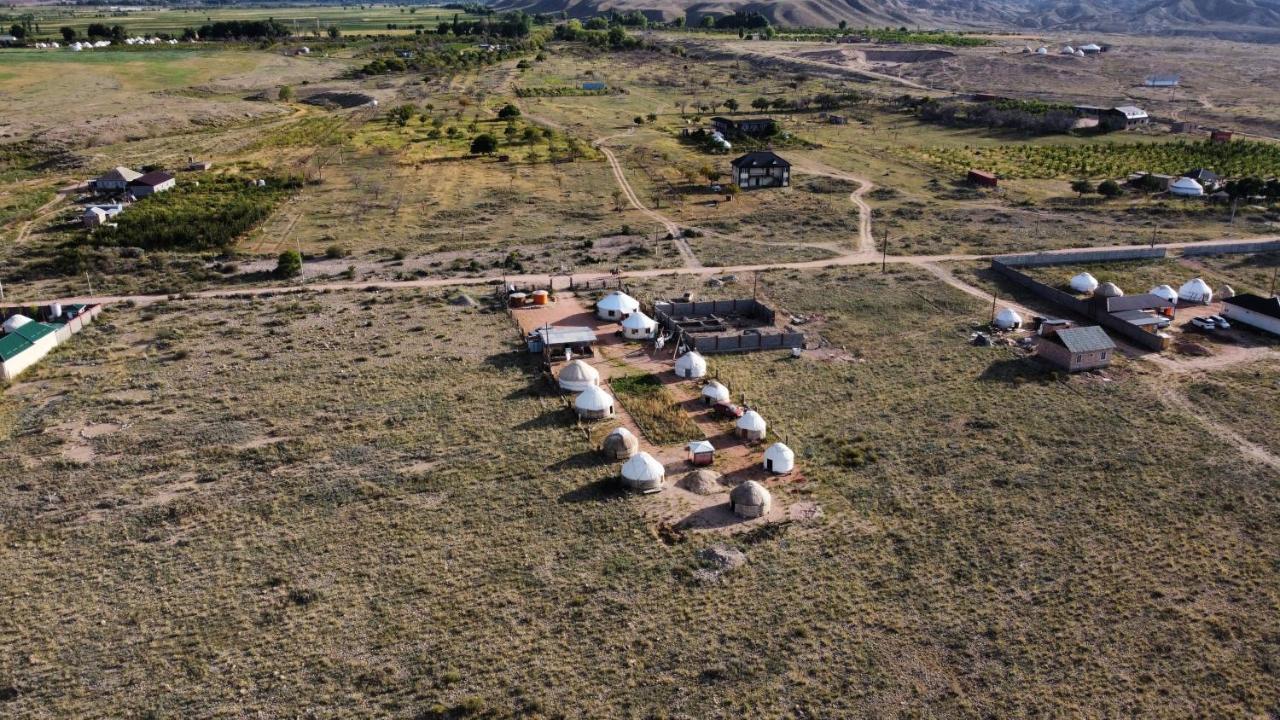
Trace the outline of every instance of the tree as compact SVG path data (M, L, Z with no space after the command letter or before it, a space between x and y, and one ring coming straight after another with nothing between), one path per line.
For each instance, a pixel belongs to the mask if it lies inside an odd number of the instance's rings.
M1094 186L1086 179L1081 179L1071 182L1071 190L1077 193L1078 197L1082 197L1083 195L1094 191Z
M65 42L70 43L76 39L77 33L75 29L67 26L60 27L60 32Z
M751 101L751 106L757 110L762 111L768 109L772 103L767 98L759 97Z
M287 278L296 276L301 273L302 265L302 255L296 250L288 250L283 252L279 255L275 272L278 277Z
M279 100L283 102L289 102L293 100L294 96L293 88L289 85L282 85L279 90L278 95Z
M519 108L512 104L506 104L498 112L497 117L502 120L510 120L521 116L521 112Z
M10 29L10 34L19 40L23 40L26 37L27 29L20 24L14 24Z
M842 31L847 30L848 26L847 20L841 20L838 25L839 29Z
M327 30L328 37L331 39L337 39L341 37L341 29L335 24L329 26Z
M470 146L470 152L473 154L493 154L498 148L498 140L492 135L487 133L483 133L474 138Z
M709 15L705 15L707 16L703 16L700 22L701 27L706 28L714 28L716 25L716 21L714 17Z
M729 112L736 112L739 107L739 102L735 99L731 98L724 101L723 104Z
M1115 180L1108 179L1101 182L1096 189L1097 193L1109 199L1116 198L1123 194L1123 190Z
M643 116L635 116L633 120L634 124L641 125L645 122Z

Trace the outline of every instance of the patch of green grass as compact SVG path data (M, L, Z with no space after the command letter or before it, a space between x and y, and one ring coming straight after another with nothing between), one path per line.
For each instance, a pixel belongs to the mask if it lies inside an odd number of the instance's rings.
M659 445L675 444L701 437L701 431L668 391L664 388L660 379L653 375L629 375L609 380L609 384L619 401L631 416L649 441Z

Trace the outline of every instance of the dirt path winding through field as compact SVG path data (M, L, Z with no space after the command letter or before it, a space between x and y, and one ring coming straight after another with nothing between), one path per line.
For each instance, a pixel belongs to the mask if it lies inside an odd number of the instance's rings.
M1246 457L1280 471L1280 458L1270 452L1266 449L1246 439L1229 426L1203 413L1174 385L1173 381L1167 377L1155 377L1153 384L1157 395L1165 405L1185 416L1193 417L1211 433L1224 442L1235 447Z
M805 158L795 164L796 168L806 174L842 180L854 183L858 186L849 196L850 201L857 207L859 214L858 240L855 252L870 255L875 254L875 244L871 228L871 209L863 197L874 188L874 184L867 178L833 168L821 162L809 158Z

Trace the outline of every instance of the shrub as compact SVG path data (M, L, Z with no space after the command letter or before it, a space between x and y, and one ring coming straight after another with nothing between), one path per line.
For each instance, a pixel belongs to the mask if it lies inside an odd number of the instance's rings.
M302 256L297 250L288 250L281 253L278 258L275 274L279 277L285 278L297 276L301 273L302 265Z

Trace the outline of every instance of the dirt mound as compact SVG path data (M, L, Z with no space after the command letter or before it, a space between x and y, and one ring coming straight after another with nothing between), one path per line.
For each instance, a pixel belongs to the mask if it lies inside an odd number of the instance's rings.
M747 556L741 551L725 546L713 546L698 552L698 560L703 566L694 572L694 577L703 582L717 582L724 574L732 572L747 564Z
M679 487L698 495L711 495L725 492L726 488L721 481L721 474L711 470L701 469L690 473L679 481Z

